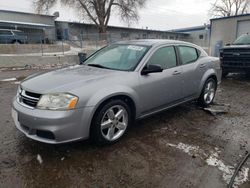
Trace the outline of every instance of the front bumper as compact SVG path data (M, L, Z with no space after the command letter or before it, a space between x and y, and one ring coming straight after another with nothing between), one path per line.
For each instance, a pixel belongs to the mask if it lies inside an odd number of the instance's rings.
M222 65L222 70L225 72L250 72L250 66L231 66L223 64Z
M42 110L36 109L30 109L19 104L15 98L12 104L12 115L16 128L30 138L42 142L52 144L57 144L70 142L89 138L89 128L91 123L93 107L89 107L78 109L63 111Z

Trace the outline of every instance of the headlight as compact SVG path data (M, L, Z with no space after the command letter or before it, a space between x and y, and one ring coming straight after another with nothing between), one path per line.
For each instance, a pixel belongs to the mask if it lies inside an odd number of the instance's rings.
M20 85L18 85L16 96L17 98L19 96L22 90Z
M56 93L54 94L48 94L42 95L37 105L37 108L40 109L57 110L67 110L74 109L78 101L78 97L75 96L67 93Z

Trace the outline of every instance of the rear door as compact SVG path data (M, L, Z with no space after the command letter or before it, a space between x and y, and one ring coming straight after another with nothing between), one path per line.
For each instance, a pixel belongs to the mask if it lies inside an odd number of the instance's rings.
M163 108L176 103L182 98L181 89L182 91L181 77L182 71L180 66L179 68L177 59L176 50L174 46L162 46L155 50L147 61L146 66L151 64L160 65L164 69L163 72L157 73L153 73L146 75L140 75L140 86L138 89L138 91L142 106L142 115L145 114L162 109Z
M200 51L197 49L191 46L180 45L176 48L178 48L178 53L182 69L182 73L181 77L182 81L182 89L183 97L187 100L196 96L199 90L200 82L204 73L205 73L207 64L200 59Z

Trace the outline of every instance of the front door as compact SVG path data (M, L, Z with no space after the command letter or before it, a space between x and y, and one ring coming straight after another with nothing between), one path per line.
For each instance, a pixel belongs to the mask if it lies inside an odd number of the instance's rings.
M181 80L182 68L178 64L175 47L171 46L164 46L166 47L161 47L155 50L155 51L149 59L146 65L154 64L159 65L163 68L163 72L157 73L153 73L146 75L141 75L139 79L140 79L140 87L138 90L139 95L141 104L141 109L142 115L159 110L176 103L183 97L181 92L182 88Z

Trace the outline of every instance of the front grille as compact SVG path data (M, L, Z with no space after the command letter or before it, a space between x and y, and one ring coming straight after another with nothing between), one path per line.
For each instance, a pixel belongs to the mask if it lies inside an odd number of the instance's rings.
M223 63L222 64L223 67L233 67L250 68L250 49L240 48L231 48L229 49L224 49L222 54L221 52L221 59Z
M42 94L39 94L23 90L21 90L21 92L19 94L19 101L22 105L23 104L28 107L32 107L32 108L36 107L41 95Z
M37 136L43 138L53 140L55 140L55 137L53 133L49 131L47 131L37 130L36 132Z

